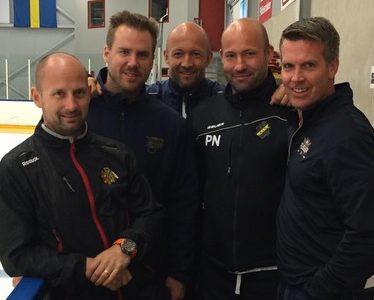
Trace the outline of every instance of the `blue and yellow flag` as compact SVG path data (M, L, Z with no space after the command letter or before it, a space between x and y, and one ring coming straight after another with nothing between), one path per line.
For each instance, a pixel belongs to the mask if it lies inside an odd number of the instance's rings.
M40 27L57 28L56 7L56 0L13 0L14 8L14 27L21 27L42 28Z

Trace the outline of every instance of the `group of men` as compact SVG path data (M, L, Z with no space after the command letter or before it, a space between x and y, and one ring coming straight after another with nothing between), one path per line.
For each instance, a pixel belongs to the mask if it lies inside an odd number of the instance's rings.
M277 97L277 84L267 65L273 54L265 28L256 20L245 18L232 22L222 34L220 54L228 83L225 87L204 77L212 56L207 35L201 27L191 22L180 24L169 34L164 55L169 68L169 79L147 87L145 83L151 71L157 36L157 23L144 16L124 11L112 16L103 55L107 67L100 70L97 80L99 92L90 99L92 93L84 68L76 58L66 53L49 54L38 63L32 96L35 104L42 109L43 116L33 136L7 154L0 164L0 260L10 276L35 276L44 278L49 286L52 299L203 299L207 300L248 299L342 299L361 289L374 270L374 207L371 200L374 196L374 131L367 119L353 106L352 93L348 83L333 85L339 63L339 35L329 21L323 18L310 18L293 23L283 31L280 44L283 85L293 109L270 104L273 96L279 103L283 95Z

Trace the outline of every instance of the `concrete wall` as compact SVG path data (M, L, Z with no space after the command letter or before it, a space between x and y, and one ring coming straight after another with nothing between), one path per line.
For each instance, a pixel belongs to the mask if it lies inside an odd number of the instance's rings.
M362 110L370 121L374 126L374 90L369 88L370 82L370 69L374 64L374 40L373 36L374 28L373 17L374 5L374 1L329 0L311 0L310 5L309 16L322 16L328 18L334 25L337 29L341 37L340 52L340 67L336 79L336 83L349 81L353 90L355 105ZM299 9L307 0L296 0L283 11L278 7L273 7L273 17L265 23L269 36L271 42L277 50L282 30L291 23L299 18Z
M340 65L337 77L337 82L350 81L354 94L355 105L364 112L374 127L374 89L369 89L370 81L370 69L374 64L374 40L373 36L374 30L373 14L374 10L374 1L328 0L330 1L318 0L312 0L311 11L312 16L322 16L328 18L334 25L340 34L341 41L340 52Z

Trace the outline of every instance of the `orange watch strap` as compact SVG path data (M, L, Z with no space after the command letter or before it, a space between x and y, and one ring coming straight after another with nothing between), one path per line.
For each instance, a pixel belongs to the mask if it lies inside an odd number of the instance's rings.
M114 245L120 245L126 240L124 238L120 238L116 240L113 244Z
M126 239L124 238L120 238L116 240L113 244L114 245L118 245L120 246L122 251L125 251L122 248L122 244L124 243ZM136 249L130 253L124 253L127 255L132 259L136 256L137 252L137 249Z

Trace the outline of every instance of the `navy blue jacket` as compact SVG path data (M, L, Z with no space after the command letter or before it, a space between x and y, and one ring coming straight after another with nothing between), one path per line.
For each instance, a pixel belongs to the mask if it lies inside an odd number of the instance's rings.
M335 85L335 93L320 102L311 109L303 112L303 124L299 129L297 115L291 117L289 127L289 154L285 188L278 215L278 256L281 275L288 284L302 286L311 299L334 299L338 296L363 287L368 277L374 272L374 130L364 115L353 105L352 92L348 83Z
M156 199L165 206L165 240L160 241L160 245L165 245L165 250L162 256L166 260L161 268L164 273L183 282L187 281L191 275L191 270L193 263L193 256L195 245L195 226L198 203L198 184L193 145L193 140L187 129L185 122L175 111L155 98L146 94L145 90L131 104L124 95L111 93L104 88L102 76L106 76L106 69L100 72L98 80L102 86L103 94L91 100L88 118L89 128L98 134L112 138L127 144L134 152L140 169L145 175L149 181ZM157 257L158 262L163 260Z
M214 81L207 79L202 80L198 86L195 89L186 91L186 89L181 88L174 82L170 79L163 81L159 81L154 84L150 85L147 89L147 94L154 95L166 104L171 107L180 114L184 117L186 117L196 105L200 103L202 100L214 95L222 93L224 89L224 86Z

